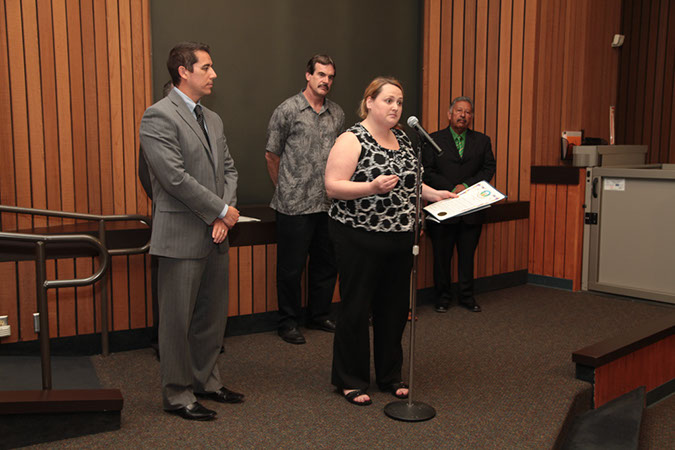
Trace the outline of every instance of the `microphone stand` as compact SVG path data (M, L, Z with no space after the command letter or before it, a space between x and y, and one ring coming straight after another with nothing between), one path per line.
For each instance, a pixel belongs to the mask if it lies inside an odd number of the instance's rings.
M435 409L429 405L421 402L413 401L414 385L413 371L414 365L415 327L417 291L417 280L419 245L419 232L421 209L421 187L422 183L421 176L421 138L416 150L417 154L416 199L414 229L414 244L412 249L413 259L413 265L411 274L410 289L411 318L410 323L409 364L409 394L407 400L395 401L386 405L384 409L385 414L392 419L409 422L416 422L428 420L432 418L436 415Z

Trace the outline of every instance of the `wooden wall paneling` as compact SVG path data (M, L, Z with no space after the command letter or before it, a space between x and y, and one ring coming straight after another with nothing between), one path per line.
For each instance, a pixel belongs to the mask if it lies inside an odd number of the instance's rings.
M529 247L528 242L529 234L529 219L523 219L518 221L519 223L519 256L517 262L516 270L528 270L528 257Z
M426 33L425 33L423 49L424 55L424 65L425 69L423 73L423 92L427 94L422 96L422 116L421 120L425 128L432 130L438 126L437 119L439 108L438 104L439 100L440 56L441 14L442 8L442 4L441 0L426 0L424 11L424 21Z
M579 184L568 186L567 204L566 221L567 234L564 251L566 255L565 268L563 278L573 280L573 290L579 290L581 287L581 267L583 236L583 204L585 196L585 169L580 169Z
M595 369L594 402L596 408L611 400L640 386L645 386L647 391L652 390L671 380L675 372L675 365L673 358L664 358L664 355L671 355L675 349L675 336L671 336ZM647 371L642 369L649 366L653 370Z
M520 200L519 188L520 184L521 150L522 89L523 85L523 48L525 11L524 6L524 0L513 0L511 47L511 63L509 103L508 149L507 168L508 177L506 185L509 198L513 200ZM515 228L511 230L514 234L510 237L515 238Z
M449 86L450 90L449 95L441 95L439 116L442 118L438 128L445 128L448 124L447 114L444 116L443 112L448 110L451 99L458 96L462 95L463 81L466 75L465 70L465 45L466 41L465 26L465 4L464 0L453 0L452 5L447 1L448 7L452 8L452 22L443 22L451 26L451 40L447 41L452 51L451 56L450 71L446 73L450 76L441 76L445 79L448 78L450 82Z
M129 287L128 291L129 307L129 324L131 329L143 328L149 325L151 322L146 315L145 277L144 270L144 255L132 255L128 256L128 271L129 275L128 279Z
M99 152L98 137L99 133L97 115L98 108L97 103L97 82L95 74L95 66L96 56L93 2L89 0L82 0L80 4L82 39L83 80L84 88L84 119L86 150L87 182L88 212L95 214L102 214L101 195L100 158Z
M501 273L501 253L502 237L501 228L499 223L494 223L494 237L491 248L491 256L493 267L493 274L497 274Z
M106 0L107 9L108 53L108 60L110 99L110 118L112 159L113 207L114 214L124 214L126 210L125 201L125 191L124 142L122 94L120 48L117 44L120 40L119 13L116 0Z
M554 247L553 276L557 278L564 278L566 253L565 251L566 245L566 240L572 231L566 227L567 223L566 217L568 196L568 189L566 185L556 185L555 216Z
M45 185L47 198L47 209L61 210L61 174L59 169L58 124L55 60L54 49L54 34L51 2L40 2L37 11L39 42L39 51L41 79L44 143L44 159L43 163L47 173ZM63 223L60 218L48 218L48 224L53 225Z
M547 149L555 149L559 142L561 131L561 104L565 101L570 101L562 97L562 86L564 78L564 72L560 69L560 65L563 58L564 36L564 14L565 2L560 2L557 9L552 31L554 38L553 43L551 68L552 74L552 83L549 87L552 93L552 104L548 106L551 108L551 121L549 124L549 139L544 143ZM557 165L559 162L559 153L554 151L547 151L545 161L546 165Z
M505 267L505 272L512 272L515 268L515 262L517 243L516 224L516 220L512 220L505 223L505 227L507 232L508 238L508 245L505 254L506 254Z
M497 145L499 84L500 62L499 58L500 40L500 30L501 2L497 0L489 0L488 9L487 61L486 90L485 132L491 139L495 156L499 153ZM498 227L492 223L487 234L486 265L486 272L488 276L497 273L498 263L494 256L498 253L498 247L501 236ZM496 175L490 182L496 186Z
M495 233L496 224L492 223L487 225L486 241L486 256L485 260L486 270L486 276L490 276L495 274L497 269L494 259L494 246L496 231Z
M500 222L499 225L502 231L501 232L502 239L501 244L501 252L500 269L500 273L504 273L508 272L509 264L510 264L509 257L509 249L513 244L513 240L514 236L512 234L509 226L509 222Z
M635 2L628 0L624 0L622 8L621 32L625 37L625 42L620 51L619 80L616 110L616 127L615 136L617 144L622 144L627 142L626 133L626 118L628 114L629 76L631 66L629 63L632 50L632 39L631 24L634 19L634 15L632 9Z
M494 262L492 257L493 251L493 244L495 237L494 224L487 224L486 236L485 253L485 276L490 276L494 274Z
M125 212L132 211L137 211L136 197L138 188L136 169L137 156L136 129L134 106L134 75L132 56L131 16L130 0L118 0L119 16L120 62L120 74L121 86L123 143L122 147L123 153L124 180ZM132 74L122 78L121 74ZM138 80L139 85L142 80Z
M87 334L91 334L95 332L95 324L94 291L94 287L90 285L76 288L76 335ZM92 258L77 258L75 261L75 274L76 278L85 278L92 275L98 267L98 264L94 265Z
M666 79L666 83L664 91L664 95L666 99L671 99L667 106L668 110L664 114L662 119L664 123L663 130L669 129L670 133L663 132L663 137L661 141L662 155L662 161L665 162L675 163L675 89L674 85L675 81L670 75ZM666 53L668 56L666 67L666 74L672 74L675 69L675 6L671 6L669 12L669 19L667 44L667 49ZM668 124L668 118L670 118L670 124Z
M24 64L23 31L20 1L7 1L6 6L7 36L8 52L8 61L12 70L10 81L12 113L12 124L14 151L16 206L31 207L30 160L30 151L28 131L28 117L25 78L26 74ZM18 226L22 229L30 228L32 222L30 216L18 215Z
M11 327L12 333L9 337L2 338L2 343L8 343L17 342L21 334L18 303L17 301L18 295L17 285L15 281L17 269L15 262L2 262L0 265L0 279L10 281L5 283L0 291L0 315L8 315L8 323ZM0 11L0 20L2 14Z
M485 239L486 225L482 225L481 234L475 254L475 259L476 265L474 275L475 278L481 278L485 276Z
M534 229L534 235L530 237L530 241L533 242L534 248L533 256L534 258L534 264L531 270L532 273L539 274L544 274L544 258L546 227L546 217L547 189L546 185L537 185L536 190L536 197L534 197L535 204Z
M252 247L250 246L238 247L239 259L239 315L248 315L253 313L253 294Z
M554 234L556 219L556 192L557 190L555 185L546 185L545 190L546 194L544 217L544 242L543 265L543 275L549 276L553 276L555 244L555 232Z
M112 158L111 120L109 74L107 9L105 2L99 1L93 1L96 76L97 94L98 144L98 151L100 166L101 208L102 214L111 214L115 213L114 202L113 164Z
M36 298L35 263L31 261L21 261L17 263L18 278L17 289L19 309L19 316L20 324L19 329L21 340L32 340L37 339L37 335L34 331L33 326L33 313L38 312Z
M266 312L266 299L267 295L266 288L266 278L267 274L266 265L266 252L265 245L254 245L252 250L253 254L253 265L252 269L253 273L253 313L259 313Z
M608 48L605 43L605 64L601 70L608 72L610 77L609 82L604 84L605 88L602 91L606 97L606 102L600 104L600 109L598 112L598 118L602 132L601 136L609 141L609 134L610 130L609 121L609 105L617 105L619 78L619 60L620 52L618 49ZM621 14L620 9L623 2L620 0L607 0L610 2L606 10L612 11L612 20L605 22L605 41L612 40L614 35L621 25ZM594 81L602 87L604 82L601 78L596 76ZM592 5L597 8L597 4ZM605 110L603 115L602 109Z
M452 19L452 80L450 96L446 101L449 108L452 99L460 95L471 95L471 93L464 93L464 87L467 83L466 79L472 75L473 67L469 69L468 64L468 60L473 58L469 56L469 52L475 51L470 46L475 45L474 36L470 36L468 32L470 17L466 14L471 7L463 0L454 0Z
M640 31L641 9L642 2L639 1L629 0L632 5L632 15L633 19L630 25L630 35L627 35L626 42L630 47L630 60L625 61L630 68L628 77L629 83L627 94L626 111L627 117L634 117L638 112L638 91L640 88L638 85L638 63L640 56ZM629 144L635 144L639 142L636 134L636 130L632 120L628 120L624 122L625 128L624 143Z
M537 122L537 116L534 112L534 105L536 104L535 87L537 81L535 59L537 48L537 20L539 1L526 1L524 31L522 87L521 130L520 172L519 201L530 201L530 168L532 163L534 135Z
M565 71L565 75L562 88L563 92L562 97L566 99L570 98L575 99L579 99L580 93L576 92L576 88L583 85L578 80L579 76L583 74L579 66L580 55L579 52L583 52L583 40L578 35L585 32L585 21L578 19L587 15L580 13L579 8L584 8L583 4L579 5L572 1L568 1L565 10L565 21L566 25L564 30L565 36L564 42L563 57L561 68ZM562 121L561 125L563 130L576 130L580 129L580 116L573 111L574 101L564 101L561 106L562 108Z
M492 267L492 274L494 275L499 274L501 269L500 265L501 261L501 246L502 242L501 233L501 229L499 223L493 223L493 239L490 246L490 256Z
M477 8L476 1L465 2L464 19L465 26L464 31L465 40L464 47L463 75L464 73L463 85L461 91L462 95L468 96L473 99L475 98L475 79L476 57L477 50L476 45L476 32Z
M140 144L139 137L136 132L139 128L141 119L147 105L146 99L144 46L143 17L143 6L141 2L137 1L132 1L130 5L131 11L130 15L131 19L131 45L133 68L133 95L134 115L133 120L134 124L132 136L135 142L130 155L134 170L131 179L134 180L136 203L136 207L135 211L139 214L150 215L151 211L149 205L148 199L137 176L138 170L137 164L138 160L138 151Z
M111 330L125 330L129 328L130 316L129 288L128 265L128 256L111 256L110 279L110 283L112 294L109 298L111 302L110 316L112 320Z
M228 299L228 317L239 315L239 260L238 256L239 252L239 247L229 247L229 279L228 288L229 292Z
M646 100L644 96L646 88L647 69L648 59L649 32L649 28L651 1L642 2L640 18L639 49L638 53L637 84L640 93L636 99L636 108L633 112L639 117L644 117L644 113L646 105ZM633 121L635 143L643 142L644 131L642 121Z
M430 127L430 131L433 131L444 128L448 123L446 111L449 104L452 93L452 87L453 79L462 75L453 73L453 69L455 65L453 59L454 55L453 38L453 0L444 0L442 6L441 14L439 69L438 107L431 119Z
M151 37L150 0L142 0L141 11L142 9L142 20L144 32L143 35L143 44L144 78L145 97L146 105L150 106L153 102L152 83L152 62Z
M48 318L50 331L50 337L59 337L60 328L59 319L59 312L58 293L56 289L49 289L47 292ZM57 279L56 261L52 260L46 262L45 273L47 280L53 280ZM32 312L38 312L37 293L35 296L35 310Z
M489 0L488 7L487 41L486 82L486 88L485 109L483 113L485 118L485 124L484 133L490 137L493 145L493 151L497 152L497 121L498 107L497 109L499 74L499 32L500 2L497 0ZM493 177L492 184L495 180Z
M510 120L509 110L511 75L511 43L512 21L512 0L503 0L501 6L501 17L499 41L499 71L498 96L496 106L498 111L497 126L494 149L497 162L497 168L494 180L494 186L503 193L508 193L507 177L509 148L508 143L509 122Z
M666 0L661 1L661 18L659 24L659 61L657 65L657 87L663 87L661 95L655 95L659 103L658 110L655 106L653 130L652 134L653 138L649 148L655 149L656 162L674 162L675 158L670 158L668 141L670 126L668 119L673 115L673 104L672 97L674 77L672 75L675 69L674 65L675 55L675 4Z
M42 113L42 98L41 93L37 14L35 3L31 2L22 2L23 44L24 48L27 104L29 138L28 143L30 170L30 178L31 206L37 208L47 208L46 190L44 141ZM33 225L38 226L44 226L48 223L46 217L33 217Z
M2 175L0 179L0 203L7 205L16 205L15 176L15 169L13 149L13 128L11 118L12 112L11 87L9 73L9 62L7 33L5 7L7 3L1 3L0 8L0 24L4 24L0 29L0 116L7 119L0 120L0 167L2 167ZM0 217L0 228L5 231L15 229L17 224L17 215L4 213ZM0 274L7 275L11 274L10 269L0 270ZM0 308L6 303L2 302ZM18 320L14 318L9 320Z
M75 211L75 193L72 140L70 86L69 64L55 64L58 121L59 167L61 175L61 207L63 211ZM54 53L55 61L65 62L69 61L67 20L66 13L66 4L62 2L52 3L52 8L54 35ZM63 222L74 222L69 219Z
M483 224L482 230L476 257L480 261L478 273L476 274L476 278L489 276L490 267L488 263L488 254L489 230L490 224Z
M88 191L87 168L86 163L87 157L84 100L83 64L81 26L79 4L79 0L67 0L66 7L68 38L68 47L70 83L70 99L72 119L72 138L73 170L75 193L75 211L84 213L88 212Z
M267 254L267 311L274 311L278 310L276 279L276 270L277 248L276 244L270 244L266 246Z
M552 25L551 12L552 6L552 2L542 1L540 11L538 17L539 26L537 32L537 44L536 59L538 63L536 66L536 86L535 107L536 127L533 128L534 138L534 148L536 149L533 154L532 161L532 165L544 165L542 150L545 146L549 122L550 108L545 107L550 106L550 92L547 87L550 86L550 70L548 70L551 63L550 50L550 45L551 37L549 31ZM531 198L536 198L532 193Z
M486 129L486 110L488 107L486 100L487 68L488 24L488 0L478 0L476 11L476 23L475 30L476 36L475 53L475 79L473 91L474 110L473 119L473 126L475 130L485 133Z

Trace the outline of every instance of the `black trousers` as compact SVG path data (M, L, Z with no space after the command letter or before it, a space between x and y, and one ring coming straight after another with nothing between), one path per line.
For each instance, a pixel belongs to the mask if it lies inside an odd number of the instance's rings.
M322 320L328 318L337 276L337 272L333 247L328 230L328 213L320 213L292 216L276 212L277 238L277 290L280 321L280 326L296 326L300 323L301 306L301 279L309 255L308 272L308 314L311 321Z
M359 230L332 220L329 227L335 244L338 267L341 301L335 336L332 369L332 384L341 389L367 389L370 383L370 359L369 314L372 309L373 325L373 341L376 381L380 389L402 380L401 371L403 356L401 341L407 320L409 301L410 277L413 259L412 255L413 233L381 233Z
M426 221L427 231L432 241L434 266L433 270L435 290L439 302L448 302L452 300L451 285L451 274L450 267L453 250L456 244L458 255L458 279L459 283L458 301L468 303L473 303L474 285L474 256L479 240L482 228L482 224L468 224L462 221L451 224L438 223Z

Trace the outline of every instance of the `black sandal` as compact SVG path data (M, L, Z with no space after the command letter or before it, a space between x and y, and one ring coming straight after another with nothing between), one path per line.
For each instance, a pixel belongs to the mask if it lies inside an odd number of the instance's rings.
M400 389L409 389L409 387L405 382L401 381L397 383L394 383L382 389L383 392L389 392L397 398L402 399L407 399L409 395L408 393L404 394L399 394L396 392Z
M355 399L360 396L365 395L369 395L365 391L358 389L347 393L343 393L344 398L350 403L359 406L366 406L372 404L372 400L369 398L368 400L361 402L357 402Z

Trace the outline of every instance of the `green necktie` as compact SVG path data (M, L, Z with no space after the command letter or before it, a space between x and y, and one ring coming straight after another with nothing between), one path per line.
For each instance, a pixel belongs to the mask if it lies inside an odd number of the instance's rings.
M464 146L464 139L461 137L463 136L456 136L455 140L456 146L458 150L460 158L464 157L463 156Z

